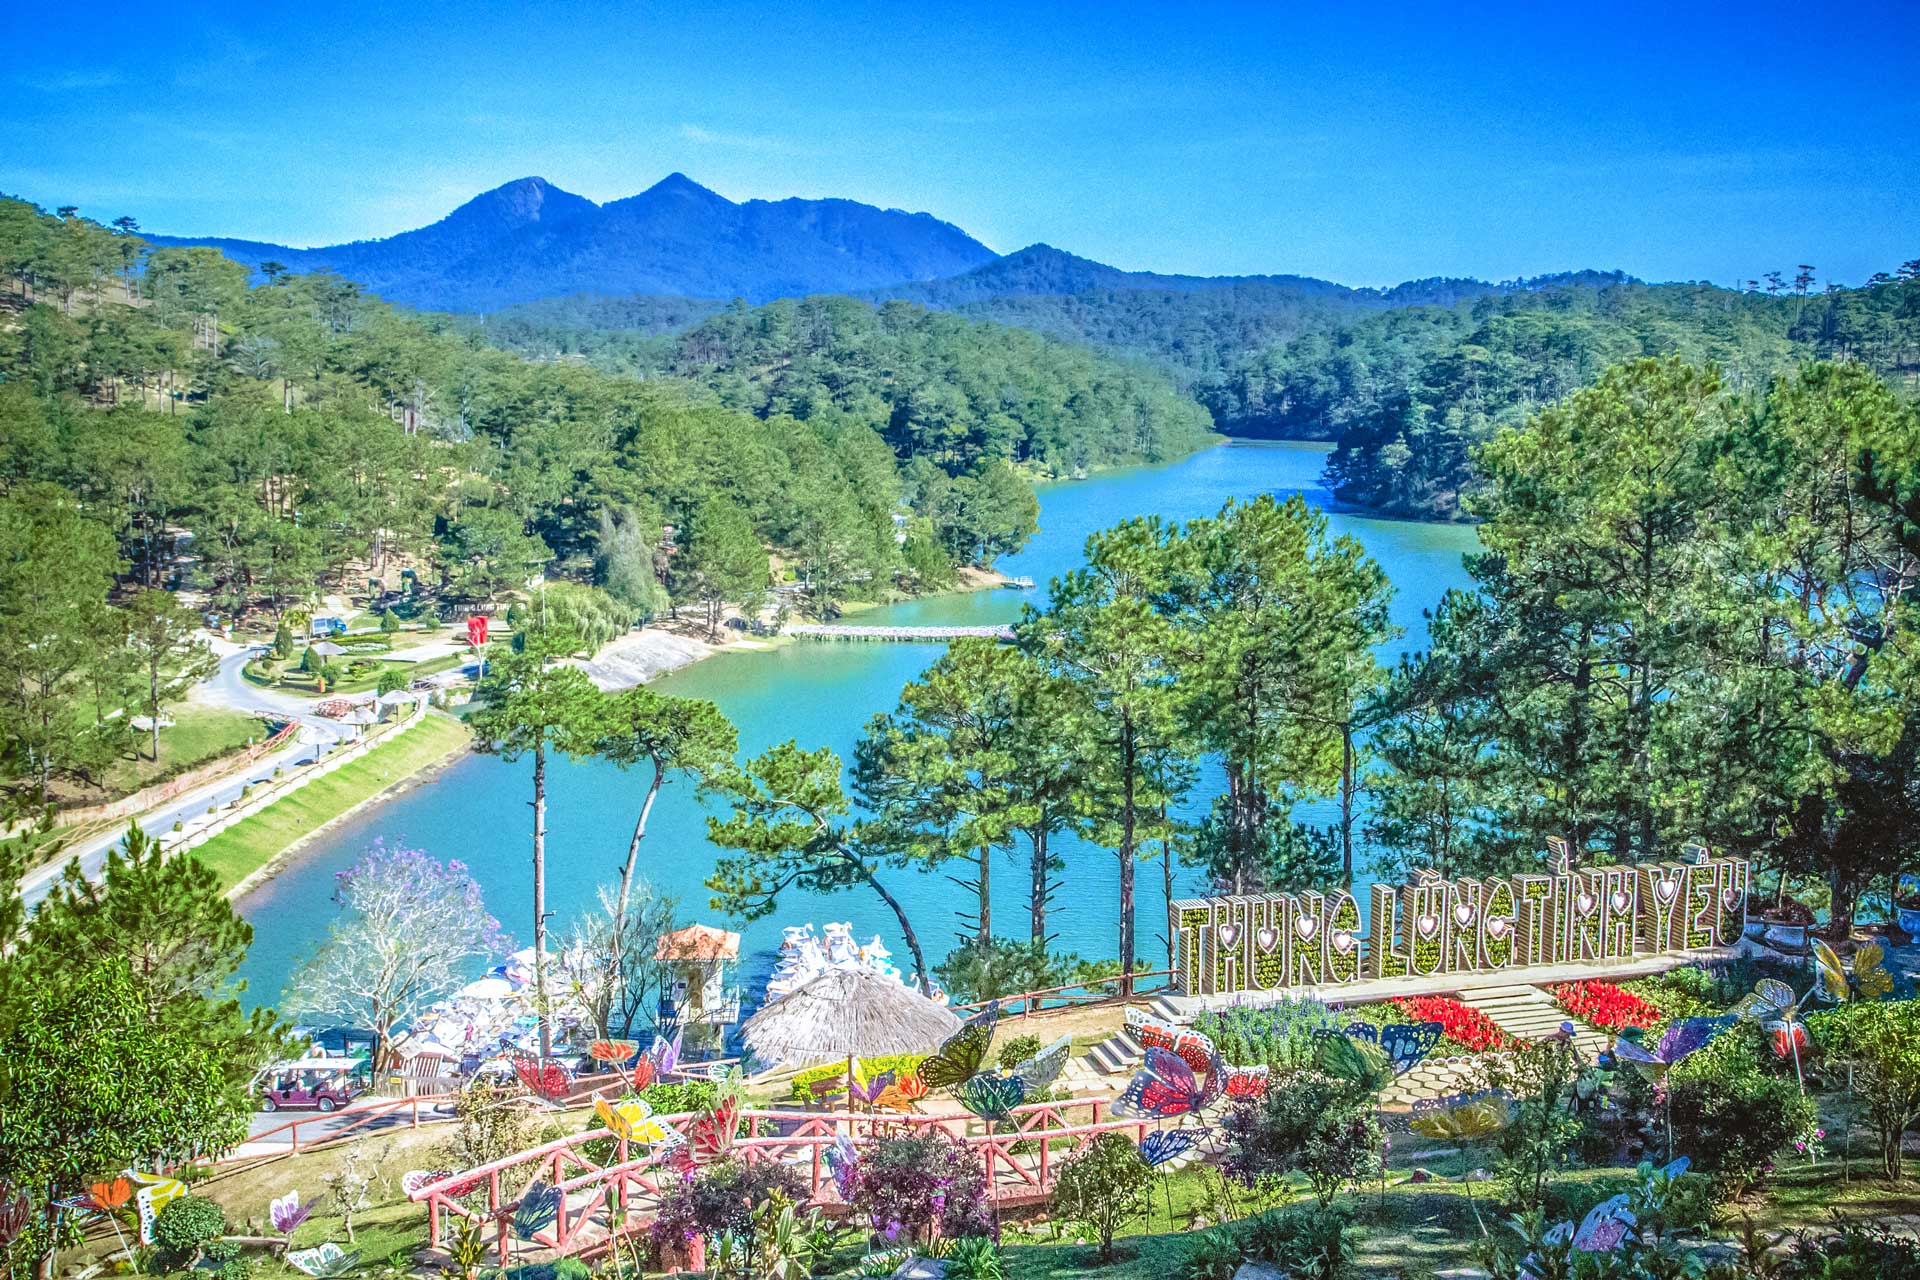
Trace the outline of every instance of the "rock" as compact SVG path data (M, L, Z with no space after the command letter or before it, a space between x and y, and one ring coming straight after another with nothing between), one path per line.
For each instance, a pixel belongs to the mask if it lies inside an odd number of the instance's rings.
M1233 1276L1233 1280L1289 1280L1288 1274L1270 1263L1249 1260L1242 1263Z
M944 1280L948 1265L945 1260L920 1257L916 1256L906 1260L892 1274L892 1280Z
M1492 1181L1492 1176L1487 1169L1475 1169L1467 1172L1463 1181L1470 1183L1482 1183Z
M1441 1270L1434 1272L1436 1280L1490 1280L1489 1272L1476 1268L1467 1267Z
M1417 1184L1428 1183L1434 1181L1434 1175L1427 1169L1417 1166L1408 1177L1408 1182Z

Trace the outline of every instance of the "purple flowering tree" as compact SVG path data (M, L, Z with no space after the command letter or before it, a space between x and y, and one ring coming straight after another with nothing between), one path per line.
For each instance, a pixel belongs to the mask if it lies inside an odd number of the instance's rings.
M937 1225L941 1238L950 1239L995 1233L987 1203L984 1165L972 1149L941 1134L880 1137L859 1149L846 1199L866 1219L875 1233L888 1242L927 1243Z
M337 875L336 898L343 913L316 954L294 975L283 1003L298 1014L334 1016L371 1029L376 1034L375 1070L384 1069L393 1030L465 979L474 961L497 958L508 944L497 920L486 910L481 889L460 861L441 862L416 849L388 848L377 839L355 865Z

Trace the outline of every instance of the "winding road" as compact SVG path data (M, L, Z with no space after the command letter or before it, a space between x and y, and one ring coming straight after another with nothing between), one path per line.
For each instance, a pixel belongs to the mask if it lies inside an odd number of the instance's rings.
M198 788L139 816L141 827L151 833L167 832L176 821L204 814L211 805L226 805L238 797L243 788L271 777L276 770L312 760L354 734L354 728L312 714L312 705L303 699L258 688L244 678L243 667L266 646L239 646L216 639L210 642L221 660L215 673L190 693L191 701L238 710L283 722L298 720L302 724L291 745L256 759L244 769ZM121 827L77 843L62 860L37 867L21 879L21 896L29 912L37 906L69 864L77 861L88 879L97 879L103 871L109 851L122 843L125 827Z

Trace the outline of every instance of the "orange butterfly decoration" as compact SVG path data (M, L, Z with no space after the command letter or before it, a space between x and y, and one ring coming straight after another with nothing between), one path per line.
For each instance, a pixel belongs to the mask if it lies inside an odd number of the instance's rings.
M928 1086L915 1074L910 1072L886 1086L873 1101L872 1106L876 1109L905 1113L918 1111L917 1103L929 1094Z
M98 1208L108 1211L118 1209L126 1205L132 1197L132 1186L127 1178L117 1178L111 1180L92 1184L89 1188L89 1197Z

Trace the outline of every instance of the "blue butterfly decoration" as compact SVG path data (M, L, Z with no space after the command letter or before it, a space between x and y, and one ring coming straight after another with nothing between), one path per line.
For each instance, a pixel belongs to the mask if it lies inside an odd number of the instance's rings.
M1386 1055L1394 1075L1405 1074L1429 1054L1444 1032L1443 1025L1435 1020L1416 1024L1394 1024L1382 1028L1366 1022L1352 1022L1342 1030L1349 1038L1376 1046Z
M561 1192L557 1186L537 1180L527 1188L512 1219L512 1230L515 1237L522 1241L531 1241L536 1233L552 1225L557 1218L561 1203Z
M1142 1160L1151 1168L1156 1168L1184 1154L1195 1147L1208 1130L1200 1129L1178 1128L1151 1131L1140 1140L1139 1149Z

